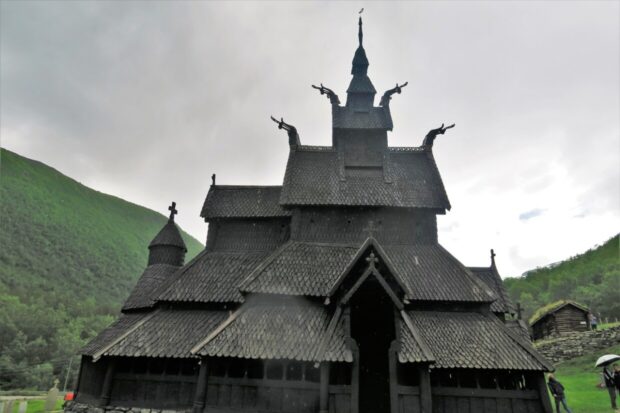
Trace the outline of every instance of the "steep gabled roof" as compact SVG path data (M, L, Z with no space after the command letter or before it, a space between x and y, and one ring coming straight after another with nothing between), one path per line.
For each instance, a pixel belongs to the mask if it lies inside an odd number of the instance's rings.
M174 275L157 296L159 301L188 302L242 302L243 298L239 291L239 284L268 256L269 252L212 252L205 250Z
M287 359L305 361L329 361L352 362L352 354L346 345L346 331L343 319L333 320L333 316L324 306L299 299L269 297L265 299L256 299L246 303L219 328L195 346L192 352L198 355L220 357L237 357L255 359ZM336 327L330 329L330 324Z
M495 316L472 312L407 311L407 314L419 333L423 342L427 344L435 358L432 368L461 368L553 371L553 366L547 361L527 342L511 331ZM408 362L415 361L418 355L410 352L409 347L402 345L399 357L399 362ZM410 334L401 326L403 336Z
M92 356L104 350L112 344L116 340L124 334L131 330L134 325L135 325L148 315L145 313L132 313L128 314L121 314L118 319L114 321L111 325L107 327L102 331L84 347L80 351L82 355Z
M336 149L323 149L319 150L302 148L290 151L280 201L281 205L385 206L389 207L424 208L443 210L451 208L438 170L431 152L422 150L403 151L401 147L386 151L383 167L383 173L379 176L346 176L344 162Z
M498 298L498 299L491 304L491 311L496 312L515 314L516 312L515 308L505 288L501 278L494 264L489 267L469 267L469 270L476 276L484 282L488 287L492 289Z
M172 275L179 267L173 265L163 264L154 264L147 267L139 279L136 285L122 307L122 311L149 308L154 305L157 291Z
M392 129L391 118L386 108L380 107L375 107L371 108L367 111L357 111L349 107L335 106L332 110L332 116L333 128L340 129L381 129L390 130Z
M209 190L200 215L207 220L222 218L263 218L286 217L290 216L290 212L282 208L279 204L281 186L232 186L212 185Z

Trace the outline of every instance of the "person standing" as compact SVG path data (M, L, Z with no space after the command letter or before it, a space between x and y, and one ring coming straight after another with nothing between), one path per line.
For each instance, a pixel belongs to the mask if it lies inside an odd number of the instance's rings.
M610 397L611 405L612 409L617 409L616 398L616 383L614 377L614 373L606 365L603 369L603 375L604 381Z
M597 318L593 313L589 313L590 323L592 331L597 329L598 322Z
M548 386L551 393L554 398L555 402L556 408L557 413L560 413L560 405L562 405L567 413L572 413L566 402L565 391L564 386L560 382L556 380L554 374L548 374Z

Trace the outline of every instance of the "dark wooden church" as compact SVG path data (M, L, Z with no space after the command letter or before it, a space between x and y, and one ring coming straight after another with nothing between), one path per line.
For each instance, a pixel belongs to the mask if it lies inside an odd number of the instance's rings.
M174 207L166 225L150 244L148 265L124 306L120 318L84 348L76 399L66 411L79 412L171 410L200 412L373 413L470 413L551 412L543 375L553 367L536 352L527 338L509 323L514 312L495 267L471 271L438 243L437 217L451 208L433 154L433 140L450 127L432 129L419 147L389 147L388 132L392 130L391 99L404 85L388 90L374 106L376 90L367 74L369 64L362 42L362 23L359 19L359 44L352 62L352 77L344 106L333 91L321 85L314 87L329 98L332 115L332 146L303 146L295 128L280 119L278 126L288 132L290 151L282 186L225 186L212 183L200 215L209 223L206 249L191 261L184 264L185 245L174 222Z

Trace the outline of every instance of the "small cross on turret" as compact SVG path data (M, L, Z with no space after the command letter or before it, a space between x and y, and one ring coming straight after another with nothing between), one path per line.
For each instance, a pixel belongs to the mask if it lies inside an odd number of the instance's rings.
M495 258L496 254L494 253L494 249L492 249L490 250L491 260L491 265L494 266L495 266Z
M172 202L171 206L167 209L170 211L169 221L172 222L174 222L174 214L175 216L178 212L178 210L176 208L176 202Z
M374 252L371 252L369 256L365 259L369 264L369 266L373 267L373 269L378 262L379 262L379 259L375 256Z

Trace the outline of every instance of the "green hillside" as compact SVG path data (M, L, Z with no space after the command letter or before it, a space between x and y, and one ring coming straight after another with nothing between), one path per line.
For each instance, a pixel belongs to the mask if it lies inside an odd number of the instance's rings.
M504 279L504 283L512 299L516 302L520 302L525 310L523 319L529 319L536 309L553 302L566 299L584 304L597 314L610 319L620 318L620 237L616 235L602 245L555 265L530 271L521 277Z
M0 389L33 387L49 388L52 374L64 378L67 361L85 342L111 321L146 265L149 242L166 222L166 217L153 211L86 187L43 164L2 149L0 153ZM203 246L185 233L182 233L189 250L187 258L193 257Z

